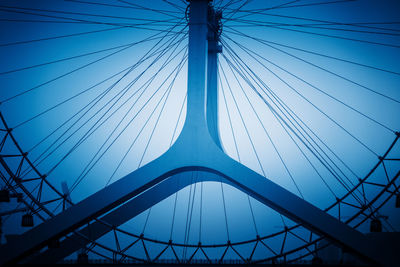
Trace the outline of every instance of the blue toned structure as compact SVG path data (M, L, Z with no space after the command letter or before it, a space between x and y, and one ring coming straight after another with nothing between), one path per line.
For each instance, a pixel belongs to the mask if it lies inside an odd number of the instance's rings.
M366 235L310 203L269 179L263 176L228 156L220 139L218 108L218 54L222 52L220 36L222 29L221 21L222 13L211 4L210 0L190 0L190 8L187 12L189 21L188 48L187 103L186 117L181 133L172 146L159 157L97 192L4 244L0 248L0 264L6 264L23 262L44 264L58 262L79 249L86 248L89 244L187 186L193 184L187 173L195 171L206 172L210 174L199 178L195 182L208 181L221 181L241 191L288 218L300 224L312 232L327 239L331 243L369 263L392 267L400 258L383 242L376 242L379 238ZM377 217L373 221L374 232L379 232L377 225L380 221ZM2 191L1 199L6 200L8 191ZM65 202L70 203L69 195L65 189ZM88 261L83 252L80 257L83 262ZM2 167L7 168L7 163L1 158ZM49 246L50 242L57 241L57 246ZM10 176L15 177L12 170L8 170ZM393 177L393 181L399 177L399 172ZM227 240L228 248L231 244L231 240ZM385 160L385 155L378 164ZM198 249L203 247L199 242ZM26 220L26 224L34 223Z

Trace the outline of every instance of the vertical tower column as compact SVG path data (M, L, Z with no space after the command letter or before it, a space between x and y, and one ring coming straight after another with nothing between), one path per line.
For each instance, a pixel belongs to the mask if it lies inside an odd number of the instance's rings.
M220 26L221 12L215 10L211 7L209 7L208 16L208 58L207 81L207 104L206 109L207 121L208 129L212 138L218 147L222 148L219 132L218 121L218 53L222 52L222 48L219 42Z
M206 72L207 70L207 55L208 51L207 34L208 30L207 25L207 20L208 0L190 0L189 25L189 41L188 64L188 85L187 108L187 112L185 125L190 131L189 135L203 134L200 128L204 128L206 120L206 113L205 94L207 78ZM197 128L201 132L196 132Z
M186 140L185 145L190 147L185 148L200 151L200 147L212 140L219 148L222 148L219 136L218 125L218 70L218 64L217 60L218 54L221 50L219 43L219 32L221 13L215 11L213 7L209 4L210 0L189 0L190 4L189 21L189 48L188 71L188 87L187 112L185 124L180 139Z

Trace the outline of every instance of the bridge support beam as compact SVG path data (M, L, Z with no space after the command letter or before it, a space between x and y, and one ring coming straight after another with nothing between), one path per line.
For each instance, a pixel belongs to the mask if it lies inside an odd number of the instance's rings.
M220 26L221 13L217 12L213 9L209 7L208 18L208 32L207 36L208 42L207 70L207 86L206 91L207 93L206 98L207 104L206 108L207 124L209 132L216 145L222 149L222 144L220 139L218 121L218 54L223 51L221 45L219 44Z
M61 242L58 248L50 248L43 252L27 260L31 264L54 264L82 248L85 248L92 240L96 240L111 231L112 227L118 227L160 202L182 189L191 184L191 180L186 177L188 173L181 173L170 177L163 181L109 213L100 219L93 222L73 234ZM224 179L212 174L207 175L201 175L193 182L214 181L221 181L225 183L229 183Z

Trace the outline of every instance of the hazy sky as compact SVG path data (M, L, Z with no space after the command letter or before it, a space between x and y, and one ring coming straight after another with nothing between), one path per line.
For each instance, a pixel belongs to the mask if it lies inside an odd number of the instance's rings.
M225 1L214 3L223 12L221 41L224 49L219 56L219 128L223 145L228 155L317 206L326 208L351 188L371 170L395 138L394 132L400 130L400 37L399 19L400 5L396 0L323 1L311 0L290 1L254 0L242 6L244 1ZM187 21L185 17L186 1L56 1L2 1L0 5L0 91L1 111L22 148L42 173L49 174L48 180L60 191L63 180L72 188L71 199L77 202L161 155L178 136L184 122L187 75ZM223 243L227 240L227 223L231 240L236 242L254 238L256 234L265 235L283 228L281 217L275 212L228 185L223 185L223 194L219 183L200 183L182 190L123 226L131 232L166 241L170 238L173 210L176 203L173 239L183 244L189 211L193 209L190 230L186 242ZM391 206L382 212L390 218L394 227L400 226ZM384 183L384 169L378 168L371 181ZM388 163L389 177L400 170L396 163ZM7 226L10 231L20 232L11 222L19 222L19 218L10 218ZM366 187L368 199L378 192L376 187ZM51 198L55 195L47 187L44 198ZM399 148L395 146L391 157L399 156ZM206 174L200 173L190 174L186 178ZM201 220L203 235L198 235ZM345 214L349 215L355 212L350 208ZM225 224L224 202L227 216ZM200 219L200 206L204 215ZM27 185L32 190L36 184Z

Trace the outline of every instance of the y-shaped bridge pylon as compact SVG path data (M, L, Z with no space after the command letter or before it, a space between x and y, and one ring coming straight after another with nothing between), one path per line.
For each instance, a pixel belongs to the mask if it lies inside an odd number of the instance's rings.
M189 29L188 87L186 120L181 133L171 148L158 158L92 195L63 212L23 234L15 240L0 247L0 264L16 262L26 256L46 245L48 241L62 237L81 226L119 206L120 207L108 215L109 223L116 226L148 208L150 204L154 204L179 190L178 186L171 190L171 183L179 173L190 171L203 171L214 173L216 177L221 177L228 183L289 218L301 224L310 230L331 240L337 244L371 261L384 265L389 265L392 259L382 248L376 248L366 236L266 178L227 156L223 151L219 140L217 116L217 56L218 44L213 36L214 32L209 32L209 23L214 23L215 16L209 16L209 0L190 0ZM64 242L65 248L74 249L84 245L84 243L69 243L67 238ZM99 226L95 235L96 239L108 231ZM55 260L60 259L49 253L49 259ZM135 211L129 211L128 206L135 207ZM187 181L181 185L187 185L191 183ZM122 216L117 216L119 211Z

